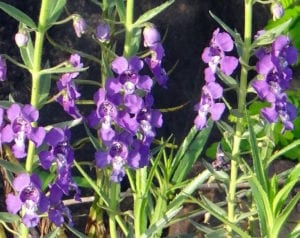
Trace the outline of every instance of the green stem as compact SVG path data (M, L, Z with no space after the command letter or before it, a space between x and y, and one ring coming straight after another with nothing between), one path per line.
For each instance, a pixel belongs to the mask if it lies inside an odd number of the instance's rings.
M125 38L124 51L123 53L125 57L127 57L131 56L132 33L133 27L132 28L133 23L134 7L134 0L127 0L126 11L125 30Z
M110 237L113 238L117 238L118 236L116 229L116 215L115 211L117 210L118 200L119 202L120 189L120 185L114 182L111 182L111 186L109 190L110 194L110 208L114 211L113 213L109 213L109 223Z
M147 172L146 168L147 167L136 170L136 190L134 193L134 216L135 218L134 223L135 233L135 237L141 237L141 234L145 233L147 222L147 218L145 208L145 195L146 197L145 190L145 186L147 178Z
M245 62L242 65L240 79L240 86L238 90L238 111L239 115L243 115L245 110L246 102L247 81L249 68L248 67L251 49L252 23L252 10L253 0L245 0L245 18L244 39L244 43L242 57L242 62ZM243 117L239 117L237 121L235 134L233 144L232 153L231 168L229 189L228 196L228 220L233 223L237 222L236 221L235 213L236 193L236 187L237 181L240 150L241 137L243 133L244 129L243 121ZM229 237L232 237L232 229L227 225L227 229Z

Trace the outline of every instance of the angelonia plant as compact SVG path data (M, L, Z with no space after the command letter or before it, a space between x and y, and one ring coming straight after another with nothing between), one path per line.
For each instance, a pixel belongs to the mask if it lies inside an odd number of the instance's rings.
M175 0L167 1L134 19L134 0L120 1L92 1L100 10L99 22L96 27L89 26L88 21L78 13L73 14L65 10L67 0L41 0L40 11L37 22L20 10L4 2L0 2L0 9L20 23L13 40L19 49L22 62L7 54L0 55L0 81L7 81L10 63L31 74L31 100L24 104L16 101L12 95L5 101L0 102L1 175L6 185L4 189L6 212L0 212L0 237L7 237L9 232L18 237L163 237L169 226L182 220L189 221L197 231L210 237L279 237L290 215L300 198L299 192L292 197L292 191L300 176L300 166L296 165L285 173L270 175L268 170L272 162L300 144L298 140L283 148L277 148L274 138L274 127L280 125L282 134L294 129L294 122L297 117L297 107L291 103L287 92L293 77L293 66L298 61L298 51L293 45L286 31L292 21L286 22L268 30L261 30L254 35L252 31L253 4L269 4L274 20L280 19L284 13L280 0L244 0L245 10L244 14L245 22L243 35L233 30L211 12L212 16L220 26L212 32L212 38L200 57L206 65L203 75L203 88L199 90L200 100L195 106L195 119L191 129L181 145L175 145L170 138L156 138L157 130L163 126L163 110L155 107L155 99L152 94L153 87L161 87L167 91L170 73L164 66L164 41L157 26L150 22L152 18L168 8ZM89 37L85 34L92 32L92 41L99 46L100 56L90 55L81 50L68 49L51 39L48 30L68 23L72 25L76 38ZM193 177L187 177L199 158L211 132L214 124L223 137L208 149L214 150L214 161L210 163L203 160L204 168ZM55 104L71 119L43 126L39 121L40 115L48 104ZM69 57L62 63L55 65L43 55L46 40L53 46L69 53ZM209 200L201 191L201 186L220 185L224 193L223 202ZM86 224L78 228L69 204L86 206ZM101 71L96 81L81 78L83 71L89 71L87 60L97 63ZM218 220L215 226L197 223L191 218L210 214ZM95 89L91 98L83 98L79 85L86 85ZM87 144L92 145L92 149L83 160L77 157L77 152ZM196 206L195 211L176 217L187 202ZM298 237L300 224L296 224L290 231L289 237ZM72 134L75 127L80 127L84 134L80 139ZM124 39L122 50L116 50L116 39ZM88 203L84 192L87 188L93 193ZM121 193L121 183L128 180L128 189ZM228 93L236 95L236 100L226 99Z

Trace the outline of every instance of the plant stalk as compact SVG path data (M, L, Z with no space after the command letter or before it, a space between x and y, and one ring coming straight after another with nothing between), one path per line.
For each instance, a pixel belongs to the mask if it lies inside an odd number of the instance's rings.
M31 105L35 108L39 109L41 105L39 105L40 85L41 73L40 75L43 48L44 38L47 27L48 10L49 6L51 0L42 0L39 19L38 28L35 34L34 54L33 59L33 66L31 70L32 77L31 100ZM28 145L28 148L25 168L27 172L31 172L32 168L33 160L35 152L35 147L34 143L30 141ZM33 123L34 128L38 123Z
M236 221L235 211L236 199L236 191L238 171L239 164L241 137L244 131L243 116L245 108L246 104L246 96L248 81L247 83L248 73L249 70L247 66L248 65L251 51L252 22L252 10L253 0L244 0L245 7L244 12L245 16L244 31L244 42L242 56L242 62L246 63L242 65L240 77L240 86L238 90L238 109L239 117L237 120L236 129L233 142L232 154L231 167L230 180L228 196L228 220L233 223L237 222ZM233 236L231 227L227 225L228 237L232 237Z
M126 8L126 12L125 29L125 40L123 56L127 57L131 56L132 52L131 46L132 42L132 36L133 32L132 31L133 29L132 24L133 26L134 8L134 0L127 0Z

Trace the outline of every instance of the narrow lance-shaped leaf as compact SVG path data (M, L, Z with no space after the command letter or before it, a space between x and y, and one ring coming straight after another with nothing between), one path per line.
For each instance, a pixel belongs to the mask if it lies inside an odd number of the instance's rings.
M177 153L174 158L174 163L172 164L172 168L174 166L175 170L173 174L172 181L172 182L176 184L181 182L185 177L192 167L193 165L200 155L205 145L211 131L213 124L213 123L210 119L208 122L208 126L204 129L199 132L196 131L195 127L192 128L189 134L184 141L182 145Z
M50 5L48 9L49 13L48 12L48 17L47 22L48 26L50 26L57 21L57 20L61 14L61 13L63 9L66 4L67 1L65 0L52 0L48 3L50 3Z
M157 15L163 11L168 7L176 1L174 0L169 0L165 2L157 7L151 9L146 12L139 17L133 25L134 27L138 27L146 22L150 20Z
M20 22L33 29L35 29L37 28L35 23L34 22L28 15L16 8L11 5L8 4L3 2L0 2L0 9L1 9L5 12L10 16L15 19L19 22Z

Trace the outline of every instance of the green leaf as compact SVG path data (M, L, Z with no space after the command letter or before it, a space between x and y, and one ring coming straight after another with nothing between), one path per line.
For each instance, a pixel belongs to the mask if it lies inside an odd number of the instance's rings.
M218 17L215 15L210 11L209 12L209 13L216 22L227 32L234 38L236 38L238 33L233 30L224 22Z
M49 8L47 9L48 11L48 15L47 24L50 26L57 21L57 20L61 14L61 13L63 9L66 4L67 1L65 0L53 0L49 1Z
M280 212L283 206L295 185L297 183L300 176L300 164L297 164L292 170L289 174L289 176L287 180L284 185L276 195L273 201L272 205L273 213L276 215Z
M249 116L248 113L246 113L248 125L249 139L252 155L253 163L255 174L257 178L262 185L263 189L267 192L268 190L268 182L266 172L264 168L263 163L259 155L259 151L255 134L254 129L253 127Z
M92 144L96 150L100 150L102 148L100 144L99 139L98 140L95 136L94 137L90 131L89 127L85 124L87 123L84 123L84 127L87 134Z
M15 19L19 22L20 22L33 29L36 29L37 27L33 20L27 15L23 12L16 8L10 5L3 2L0 2L0 9L1 9L5 12L10 16Z
M73 178L76 184L81 187L86 188L91 188L91 186L86 180L84 177L77 176L73 176Z
M125 7L124 0L115 0L116 9L117 11L121 22L125 22L126 14L126 9Z
M250 236L235 224L230 222L227 218L226 211L221 208L214 203L212 202L204 196L201 196L202 201L197 203L202 207L202 208L206 210L215 217L219 220L226 225L230 226L232 230L236 232L240 237L249 238L250 238Z
M22 173L26 172L24 168L23 168L21 164L12 163L12 162L0 159L0 166L16 174Z
M34 68L33 67L33 65L34 49L31 37L29 33L27 34L28 38L28 41L25 47L19 47L20 53L23 61L26 66L30 69Z
M88 67L80 68L78 68L70 66L65 66L67 67L57 68L53 68L43 69L41 72L41 74L58 74L65 73L80 72L84 71L88 69Z
M80 232L74 228L69 226L70 225L64 224L65 227L77 237L80 238L87 238L89 237L84 234Z
M172 177L171 181L175 184L180 183L185 177L192 167L193 165L200 155L208 138L212 128L213 123L210 119L207 124L207 127L203 129L199 132L196 130L195 126L193 126L183 142L175 156L171 167L174 168Z
M268 234L269 228L273 223L274 225L274 219L275 219L273 215L271 206L271 202L266 192L257 178L255 174L251 173L251 178L249 179L249 183L251 187L252 194L256 205L259 218L261 237L265 237L266 234Z
M5 222L8 223L12 223L16 222L21 218L17 215L6 212L0 212L0 220Z
M279 217L276 217L276 221L273 227L272 234L274 237L278 237L279 233L283 226L287 221L288 218L290 214L295 208L300 198L300 193L297 193L291 200L288 204L284 209L280 215Z
M174 0L167 0L167 1L160 5L156 7L149 10L141 15L136 21L133 25L133 27L139 27L143 24L150 20L157 15L163 11L168 7L176 1Z
M78 118L78 119L71 120L69 121L65 121L61 122L46 126L45 128L47 131L54 127L62 128L63 129L67 127L67 128L71 128L76 126L82 123L83 119L82 118Z
M293 20L289 18L281 24L275 27L271 28L265 32L255 39L253 43L252 42L252 47L255 48L259 46L267 45L272 43L276 37L277 37L291 25L292 21Z
M60 228L57 228L55 229L49 233L45 236L43 237L46 238L56 238L60 230Z

